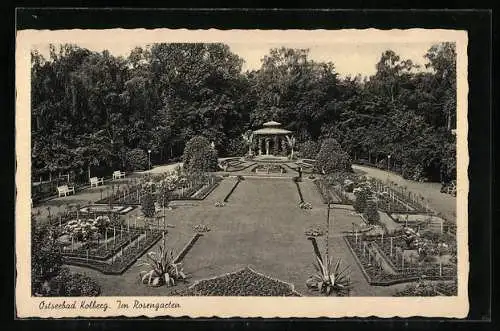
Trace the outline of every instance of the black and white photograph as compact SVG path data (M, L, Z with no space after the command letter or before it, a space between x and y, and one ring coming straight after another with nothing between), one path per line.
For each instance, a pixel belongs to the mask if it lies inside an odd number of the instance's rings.
M467 101L466 61L467 35L464 31L424 30L379 31L375 29L340 31L148 31L39 32L18 47L17 71L23 80L17 119L18 142L18 191L17 238L18 271L17 298L33 302L25 311L26 316L96 316L166 314L190 315L190 306L204 311L200 316L232 314L244 300L279 300L272 304L278 317L289 301L297 311L302 303L316 302L319 316L348 313L338 310L345 301L354 314L373 315L380 311L377 301L396 312L407 307L398 300L426 309L433 305L446 314L466 314L467 305Z

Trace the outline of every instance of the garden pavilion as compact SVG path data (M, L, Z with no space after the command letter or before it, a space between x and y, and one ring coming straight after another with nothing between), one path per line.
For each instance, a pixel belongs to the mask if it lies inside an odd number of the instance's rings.
M286 142L287 136L291 134L292 132L288 130L281 128L281 123L270 121L263 124L263 128L253 131L254 137L257 137L258 155L262 155L265 149L265 155L270 155L270 151L280 151L282 145L283 145L282 141Z

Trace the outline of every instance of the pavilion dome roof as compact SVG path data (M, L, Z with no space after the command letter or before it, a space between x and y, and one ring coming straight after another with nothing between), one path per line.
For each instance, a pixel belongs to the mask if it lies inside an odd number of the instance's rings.
M264 128L256 130L253 133L257 135L286 135L291 133L291 131L275 127L264 127Z
M272 127L281 126L281 123L274 121L269 121L265 123L262 125L265 127Z

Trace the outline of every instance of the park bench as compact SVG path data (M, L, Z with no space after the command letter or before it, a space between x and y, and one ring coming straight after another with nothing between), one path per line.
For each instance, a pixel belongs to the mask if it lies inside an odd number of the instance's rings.
M69 187L68 185L65 185L57 187L59 197L63 196L62 195L66 196L68 193L73 192L71 193L75 194L75 190L74 187Z
M114 171L113 174L113 180L116 179L124 178L125 176L125 172L122 172L118 170L119 171Z
M90 186L93 187L95 186L96 187L100 184L104 184L104 178L93 177L91 178L90 179Z

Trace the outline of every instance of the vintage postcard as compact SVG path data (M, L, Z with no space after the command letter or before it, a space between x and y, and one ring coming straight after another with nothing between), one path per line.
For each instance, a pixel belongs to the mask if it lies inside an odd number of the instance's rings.
M140 316L241 317L465 317L468 312L468 264L467 35L465 31L413 29L407 30L112 30L18 30L16 49L16 187L16 313L19 318Z

